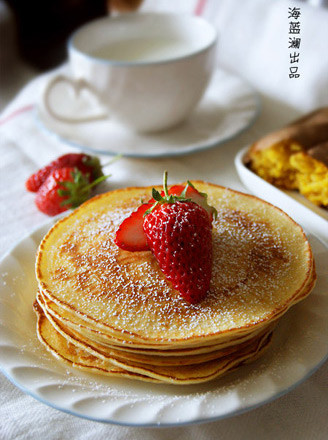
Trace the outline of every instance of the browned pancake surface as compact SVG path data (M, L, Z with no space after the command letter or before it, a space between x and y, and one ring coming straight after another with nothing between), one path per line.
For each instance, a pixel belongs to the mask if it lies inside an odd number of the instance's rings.
M103 330L127 339L159 343L202 343L211 338L217 338L226 334L232 335L241 331L248 331L251 327L264 325L287 310L308 283L312 275L313 260L310 247L301 228L280 210L254 197L202 182L195 182L196 188L209 194L209 203L218 208L219 216L213 227L214 256L211 289L204 301L195 305L188 304L170 284L160 270L156 261L150 252L128 252L120 250L113 242L115 230L124 218L137 207L141 198L149 199L151 188L133 188L111 192L92 199L56 225L41 243L36 268L40 289L47 297Z

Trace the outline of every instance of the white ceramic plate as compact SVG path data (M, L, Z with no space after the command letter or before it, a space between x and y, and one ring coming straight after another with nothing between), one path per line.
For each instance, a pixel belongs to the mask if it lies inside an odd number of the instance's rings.
M35 252L40 241L51 225L39 229L21 241L0 263L0 366L3 373L19 388L47 405L79 417L102 422L133 426L173 426L214 420L238 414L263 404L286 393L314 372L327 359L328 347L328 268L325 263L328 257L328 249L317 240L310 237L317 263L318 281L313 293L304 301L292 308L282 319L273 338L273 344L263 358L220 379L201 385L180 386L152 384L124 379L108 378L80 372L63 365L44 349L38 341L35 330L36 320L32 308L37 286L34 274Z
M328 247L328 211L315 205L301 195L294 191L284 191L268 183L249 169L245 164L244 159L249 147L248 145L238 153L235 159L235 165L239 176L244 185L253 193L257 196L277 206L283 210L306 229L310 231L323 241L323 243Z
M37 106L36 119L38 126L61 142L78 149L93 153L113 155L118 153L130 157L164 157L184 155L217 146L238 135L252 124L258 115L259 111L259 97L252 87L241 78L218 68L215 73L203 99L189 118L182 124L173 129L155 134L138 134L130 131L113 119L108 119L79 124L71 124L60 122L49 115L41 103ZM84 103L81 96L81 102L74 102L67 89L58 86L53 107L57 105L59 110L64 106L68 113L70 106L75 117L79 112L85 112L89 104L86 96Z

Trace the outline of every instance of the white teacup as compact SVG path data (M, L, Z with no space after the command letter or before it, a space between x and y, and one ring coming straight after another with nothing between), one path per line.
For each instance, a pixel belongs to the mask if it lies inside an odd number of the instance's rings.
M57 119L70 123L83 122L106 117L114 118L133 130L141 132L149 132L167 129L185 120L203 96L212 74L215 63L215 59L217 34L214 27L200 17L167 13L134 13L113 17L107 17L93 21L82 27L73 34L68 45L70 66L72 74L68 77L60 75L55 77L48 83L43 95L43 101L48 112ZM51 106L50 94L55 93L54 86L61 82L69 83L76 92L86 88L95 95L106 110L90 117L70 117L63 115Z

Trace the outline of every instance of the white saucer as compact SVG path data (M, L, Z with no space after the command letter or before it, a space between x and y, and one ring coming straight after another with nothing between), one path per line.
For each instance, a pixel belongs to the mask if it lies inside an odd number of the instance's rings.
M41 104L37 107L36 119L39 126L49 134L56 137L60 141L78 149L93 153L110 155L121 154L128 157L167 157L188 154L205 149L218 146L236 136L249 127L259 114L259 97L252 87L241 78L219 68L215 73L204 97L190 117L182 124L173 129L164 132L153 134L140 134L132 132L113 119L108 119L83 123L70 124L57 121L49 115ZM67 106L67 100L71 99L63 89L58 88L56 100L62 107Z

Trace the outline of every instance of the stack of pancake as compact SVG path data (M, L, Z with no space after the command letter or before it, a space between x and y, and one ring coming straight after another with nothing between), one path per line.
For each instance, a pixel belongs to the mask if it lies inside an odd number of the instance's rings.
M151 252L130 252L119 249L113 242L115 232L124 218L137 208L141 199L150 199L151 188L129 188L113 191L93 198L55 225L41 242L37 255L36 272L39 289L34 306L38 318L37 331L40 341L60 360L83 370L114 376L177 384L187 384L203 382L219 376L259 357L268 346L279 318L293 305L308 295L315 284L314 262L310 246L301 228L282 211L257 198L211 184L197 181L193 183L198 190L207 193L209 204L215 206L219 215L213 226L213 270L210 290L204 300L196 305L187 303L164 276Z

